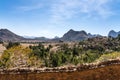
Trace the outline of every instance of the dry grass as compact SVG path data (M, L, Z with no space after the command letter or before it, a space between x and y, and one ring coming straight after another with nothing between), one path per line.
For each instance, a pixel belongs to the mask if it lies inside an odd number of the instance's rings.
M102 62L112 60L119 59L120 61L120 52L113 52L108 54L104 54L99 58L94 62Z
M1 43L0 46L0 57L1 55L2 54L5 49L6 51L6 49Z
M39 44L34 44L30 43L32 44L28 43L22 43L20 44L24 47L35 46Z

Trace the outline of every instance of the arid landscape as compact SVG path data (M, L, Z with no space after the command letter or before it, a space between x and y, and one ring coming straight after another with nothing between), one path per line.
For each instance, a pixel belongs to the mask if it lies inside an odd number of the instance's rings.
M64 39L66 39L67 40L62 40L62 38L60 38L54 41L54 39L49 40L42 42L42 40L40 39L36 41L35 39L28 39L22 38L22 40L17 39L20 37L20 36L17 38L17 35L10 31L5 29L3 30L2 28L1 33L4 33L4 37L2 36L1 35L0 52L1 50L0 57L0 80L119 80L120 78L120 70L119 72L120 64L120 35L114 38L110 36L106 37L102 36L87 37L82 40L78 41L78 39L74 38L65 38L73 34L75 35L80 34L78 35L83 36L84 32L79 32L71 30L66 33ZM7 41L10 39L6 36L13 36L11 39L13 39L13 41Z
M0 80L120 80L120 0L0 0Z
M111 65L109 66L105 66L107 67L100 68L89 70L80 71L70 72L52 72L38 73L39 74L35 73L31 73L27 74L28 73L16 74L0 74L0 80L120 80L120 65Z

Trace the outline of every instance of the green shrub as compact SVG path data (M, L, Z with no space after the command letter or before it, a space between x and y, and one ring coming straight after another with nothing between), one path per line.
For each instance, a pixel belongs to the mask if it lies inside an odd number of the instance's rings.
M19 46L21 44L18 42L9 42L7 46L5 47L8 49L15 46Z

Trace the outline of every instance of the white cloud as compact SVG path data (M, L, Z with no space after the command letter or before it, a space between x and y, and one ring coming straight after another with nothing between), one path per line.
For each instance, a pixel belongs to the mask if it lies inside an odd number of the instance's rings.
M52 10L51 8L52 14L52 20L51 20L53 23L65 21L68 19L71 19L76 16L79 17L84 17L89 16L90 18L93 17L91 18L95 17L99 17L104 18L108 17L112 14L112 10L111 12L109 5L109 1L110 2L114 0L61 0L57 2L52 5Z
M109 5L109 1L110 2L114 0L49 0L51 1L47 0L31 0L32 5L28 5L17 7L20 9L18 10L27 11L38 10L43 7L50 6L45 9L49 12L47 13L51 13L51 22L55 23L57 22L61 22L72 18L76 16L79 17L83 18L86 17L86 16L91 18L92 16L92 18L95 17L100 17L104 18L108 17L112 14L112 10L111 12ZM51 10L51 12L48 11Z

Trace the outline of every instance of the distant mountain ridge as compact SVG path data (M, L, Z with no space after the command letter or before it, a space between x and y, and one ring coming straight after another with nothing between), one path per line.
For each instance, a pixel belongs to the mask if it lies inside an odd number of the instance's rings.
M78 41L85 40L89 38L97 37L101 37L101 35L96 34L98 35L94 34L94 35L90 33L88 33L83 30L79 31L74 31L76 30L71 29L66 33L62 36L64 37L58 38L60 37L56 37L52 39L51 39L44 37L31 37L33 38L25 37L27 38L18 35L12 32L7 29L0 29L0 40L3 41L23 41L21 40L26 41L34 41L45 42L49 42L53 41L51 42L62 41Z
M93 35L90 33L88 33L83 30L79 31L75 31L72 29L71 29L66 33L65 33L61 39L61 40L66 41L79 41L84 40L89 38L98 37L102 35Z
M0 29L0 40L3 41L19 41L24 39L26 39L21 36L17 35L16 34L12 32L7 29Z
M120 33L120 31L117 32L113 30L112 30L108 33L108 37L111 37L116 38Z

